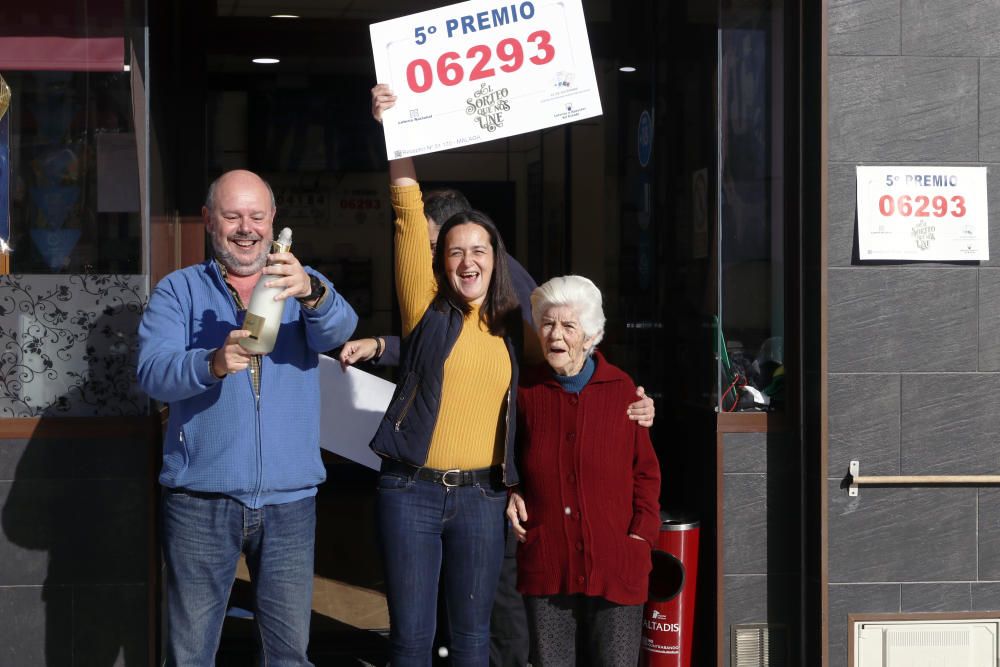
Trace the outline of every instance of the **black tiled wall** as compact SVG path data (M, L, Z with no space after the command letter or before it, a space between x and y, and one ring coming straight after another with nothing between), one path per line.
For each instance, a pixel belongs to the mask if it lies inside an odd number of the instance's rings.
M728 433L723 436L721 464L723 468L722 492L723 496L721 533L723 553L721 568L723 585L723 665L730 666L730 632L733 624L764 623L784 627L785 649L790 656L796 654L793 643L801 619L798 611L799 571L799 504L796 496L798 485L793 476L798 474L793 463L798 458L791 452L795 439L782 433Z
M77 440L40 438L28 440L0 440L0 506L2 514L0 553L0 664L61 666L94 665L138 665L146 663L148 606L149 518L148 443L130 439Z
M828 366L829 412L828 494L829 624L830 666L847 665L848 613L986 611L1000 608L1000 489L959 487L864 488L852 499L840 484L852 459L860 460L862 475L1000 473L997 396L1000 389L1000 277L999 213L1000 113L1000 7L975 0L831 0L828 5L829 105ZM857 259L855 166L863 164L982 165L989 167L991 261L979 263L864 264Z

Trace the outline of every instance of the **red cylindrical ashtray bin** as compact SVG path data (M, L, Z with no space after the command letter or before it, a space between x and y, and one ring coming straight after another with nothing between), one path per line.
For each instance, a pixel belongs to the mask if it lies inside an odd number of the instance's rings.
M673 517L661 512L662 521L657 544L652 551L652 569L649 582L649 597L644 610L640 663L644 667L691 667L699 534L699 521Z

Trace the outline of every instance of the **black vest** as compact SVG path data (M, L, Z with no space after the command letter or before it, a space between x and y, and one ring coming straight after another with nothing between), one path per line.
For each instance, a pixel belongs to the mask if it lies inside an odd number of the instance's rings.
M402 342L402 356L400 366L400 381L370 446L380 456L401 461L416 466L423 466L426 462L439 407L444 371L444 364L461 332L464 316L460 309L437 298L428 308L415 329ZM515 486L519 479L515 463L516 391L518 380L518 355L522 337L519 310L511 321L504 339L511 362L511 380L506 399L506 426L504 460L504 483L508 486Z

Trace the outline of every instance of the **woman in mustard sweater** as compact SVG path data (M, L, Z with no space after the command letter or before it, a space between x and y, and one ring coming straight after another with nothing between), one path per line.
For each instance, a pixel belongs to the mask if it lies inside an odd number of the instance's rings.
M490 613L504 551L504 528L507 487L518 483L513 456L517 376L515 342L521 344L521 314L505 260L506 252L496 227L485 214L475 211L458 214L443 224L431 264L427 259L429 241L421 194L411 159L390 161L391 196L395 212L396 285L404 337L399 386L371 445L383 459L378 485L377 511L389 602L391 663L393 667L430 666L435 623L438 582L442 578L451 637L450 656L452 665L482 667L488 663ZM373 111L377 120L394 99L384 86L373 88Z

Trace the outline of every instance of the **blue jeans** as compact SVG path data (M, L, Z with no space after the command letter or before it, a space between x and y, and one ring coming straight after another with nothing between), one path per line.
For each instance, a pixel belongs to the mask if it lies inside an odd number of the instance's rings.
M244 552L250 574L261 664L271 667L311 665L306 654L311 616L316 514L314 496L282 505L272 505L253 510L228 497L211 494L192 494L164 489L161 506L167 606L166 665L214 666L229 595L234 581L240 554Z
M388 473L381 473L378 484L377 512L386 579L390 621L391 667L425 667L431 665L439 580L442 579L451 639L449 656L453 667L485 667L489 660L490 616L504 552L504 513L507 497L506 489L480 485L448 487L429 481L414 480Z
M491 615L491 634L490 667L523 667L529 664L529 631L524 601L517 589L517 565L516 556L518 541L509 521L505 521L506 544L497 591Z

